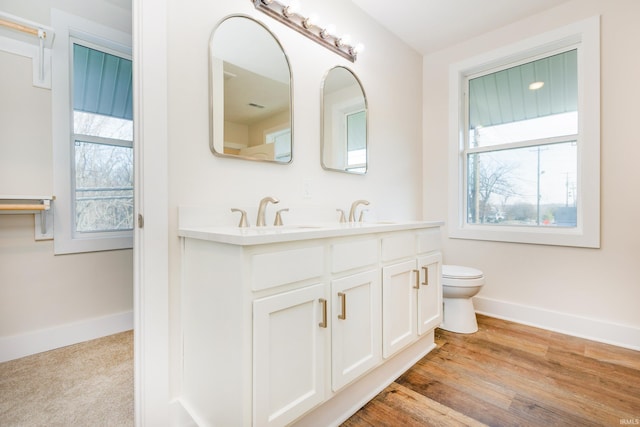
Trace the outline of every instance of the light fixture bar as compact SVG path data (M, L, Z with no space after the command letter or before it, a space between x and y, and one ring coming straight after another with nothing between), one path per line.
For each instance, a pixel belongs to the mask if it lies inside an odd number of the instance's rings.
M344 39L313 23L311 19L301 15L290 6L285 5L278 0L251 0L254 4L255 8L263 12L282 23L292 28L298 32L330 50L355 63L359 49L346 42Z

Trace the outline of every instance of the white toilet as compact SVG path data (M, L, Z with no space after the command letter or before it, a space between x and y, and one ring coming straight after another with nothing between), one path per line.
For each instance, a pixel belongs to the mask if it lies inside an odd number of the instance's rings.
M477 322L473 304L472 297L478 293L484 284L484 276L482 271L474 268L455 265L442 265L442 272L443 302L443 320L440 328L449 331L459 333L475 333L478 329Z

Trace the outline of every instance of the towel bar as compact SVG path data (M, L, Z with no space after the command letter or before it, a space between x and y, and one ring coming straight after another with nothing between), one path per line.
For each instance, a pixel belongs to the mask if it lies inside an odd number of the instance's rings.
M31 213L35 214L40 213L40 225L42 235L46 234L46 222L45 211L49 211L51 207L51 201L55 200L55 196L36 196L14 195L0 195L0 214L20 214Z

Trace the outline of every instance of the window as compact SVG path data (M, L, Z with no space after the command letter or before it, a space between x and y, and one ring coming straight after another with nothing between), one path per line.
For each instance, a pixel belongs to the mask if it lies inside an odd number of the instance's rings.
M599 40L598 19L594 18L478 58L453 66L451 92L456 104L452 109L451 173L450 228L450 237L530 243L593 247L599 247Z
M576 227L576 180L577 152L576 148L578 123L577 106L577 49L548 56L505 69L466 78L467 95L465 109L468 113L466 123L464 157L466 164L467 222L471 224L487 224L530 226L555 226Z
M133 236L133 141L132 66L129 36L59 11L52 11L52 22L56 23L57 43L54 47L53 116L54 154L54 187L56 195L54 218L54 245L56 254L131 248Z
M292 145L291 140L291 127L280 127L266 131L265 136L265 144L274 144L274 159L277 161L286 163L291 161L291 149Z
M367 138L366 133L366 111L362 110L355 112L346 114L346 128L347 142L346 147L347 151L346 155L347 161L347 165L346 170L365 174L367 158L366 145Z
M131 90L132 74L131 60L84 46L79 40L73 40L73 106L75 166L73 170L75 225L74 230L76 234L133 230L133 132Z

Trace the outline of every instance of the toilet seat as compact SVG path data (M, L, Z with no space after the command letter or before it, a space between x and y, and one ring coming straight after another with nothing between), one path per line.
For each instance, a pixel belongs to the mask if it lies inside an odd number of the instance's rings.
M470 288L484 285L484 276L482 271L474 268L456 265L442 265L442 285L445 287Z
M464 280L479 279L483 277L483 272L477 269L469 267L454 265L442 265L442 274L443 278Z

